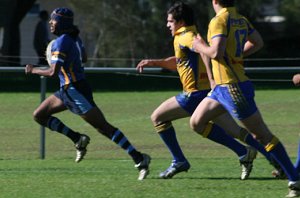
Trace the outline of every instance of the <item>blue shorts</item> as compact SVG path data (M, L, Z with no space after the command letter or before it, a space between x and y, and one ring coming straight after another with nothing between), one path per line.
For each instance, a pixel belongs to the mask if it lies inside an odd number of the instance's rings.
M234 117L240 120L242 120L250 116L257 111L257 107L255 102L254 99L255 94L254 93L254 89L253 85L250 81L247 81L238 83L234 84L218 85L208 94L208 97L217 101Z
M190 92L183 92L177 95L176 98L177 101L182 108L186 111L192 115L195 110L201 101L206 97L210 90L200 90L202 91Z
M63 101L64 105L72 112L76 114L80 115L84 114L96 106L96 105L93 100L92 91L90 87L87 82L85 80L70 84L60 88L60 90L54 93L55 96Z

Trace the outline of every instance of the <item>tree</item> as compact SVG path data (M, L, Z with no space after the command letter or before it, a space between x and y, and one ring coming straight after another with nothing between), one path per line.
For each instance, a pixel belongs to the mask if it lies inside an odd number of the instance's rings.
M73 0L75 1L70 1L76 12L83 16L82 23L82 29L88 40L93 40L95 41L93 46L88 46L90 50L92 49L93 58L103 57L116 58L120 58L129 57L131 60L131 65L135 66L136 63L135 58L140 56L141 49L139 45L141 43L147 39L144 34L147 29L147 23L146 18L152 15L149 13L148 7L143 8L144 4L141 4L137 1L129 1L131 0L123 1L118 0L102 1L93 0L81 1L80 2ZM105 61L103 65L106 65Z
M4 15L5 21L7 21L3 23L4 29L4 34L3 43L1 51L5 58L4 59L0 61L2 65L20 65L20 31L19 26L22 20L26 14L31 8L35 1L36 0L10 0L8 1L6 0L2 2L3 14L8 13L8 15Z
M299 36L300 32L299 28L295 28L295 27L299 27L300 23L299 13L300 5L300 1L298 0L282 0L279 9L280 13L286 18L286 32L288 32L289 33L285 35L288 37L290 37Z
M151 57L156 58L160 58L173 55L173 47L172 43L173 39L170 35L168 28L166 28L167 10L175 1L147 0L106 0L101 1L95 0L71 0L68 1L75 13L76 20L79 24L81 31L81 35L85 41L89 56L96 59L101 58L101 62L93 62L89 64L92 66L114 66L118 67L127 66L135 67L138 59ZM199 31L206 38L208 24L210 20L215 14L210 1L186 0L184 1L193 7L196 17L196 24ZM255 19L258 8L263 0L253 0L250 2L244 2L237 6L241 12L251 19Z
M96 58L103 57L117 59L117 62L109 61L110 66L122 66L119 64L130 64L133 68L137 62L136 58L155 57L167 56L172 55L172 39L166 25L166 12L171 3L158 0L112 0L108 1L86 0L79 1L71 0L69 2L77 16L83 16L79 18L80 27L82 31L82 35L86 41L89 54L92 54L92 58ZM201 20L206 13L202 11L198 15ZM100 64L104 66L109 66L104 59ZM207 26L207 22L201 28L203 31ZM204 5L207 9L207 3L199 3ZM124 60L130 58L130 63ZM206 15L204 21L209 20ZM190 1L195 4L197 1Z

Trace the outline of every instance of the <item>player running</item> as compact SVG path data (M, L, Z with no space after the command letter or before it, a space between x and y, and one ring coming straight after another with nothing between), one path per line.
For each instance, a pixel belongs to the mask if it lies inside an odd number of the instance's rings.
M209 25L207 38L209 43L208 46L199 34L194 41L193 46L197 52L205 54L212 59L212 71L216 86L208 96L198 106L191 118L190 125L195 131L201 133L214 129L214 127L209 121L227 112L231 113L235 117L240 120L246 128L260 143L264 145L266 151L279 163L286 174L289 180L288 186L289 190L287 197L298 197L300 194L300 182L298 173L287 154L285 148L277 137L269 130L262 117L258 109L254 100L254 88L251 82L245 74L243 62L243 57L251 55L263 47L263 41L261 36L248 20L237 12L234 6L234 0L212 0L212 4L215 11L216 15L211 21Z
M148 67L157 66L171 70L177 71L180 77L180 80L183 86L183 92L164 101L151 115L151 119L156 130L172 155L173 159L169 168L160 173L160 177L166 179L171 178L178 173L189 170L190 165L183 153L177 140L175 130L171 121L191 116L199 103L206 97L210 90L210 82L208 77L212 76L210 72L208 76L206 72L206 67L200 56L192 50L192 44L193 39L197 32L194 22L193 10L186 4L179 2L173 5L168 11L167 26L169 28L174 39L174 47L175 55L171 57L163 59L146 59L141 61L137 66L137 71L142 72L144 67ZM214 126L219 130L207 130L201 135L215 142L223 145L234 151L238 155L242 168L241 180L247 179L252 169L252 163L256 156L256 150L251 147L246 147L235 140L230 136L226 132L261 151L269 157L259 143L255 141L251 135L244 129L238 126L229 114L226 114L214 119ZM210 61L204 56L203 58L208 66Z
M48 77L58 76L60 80L60 89L41 103L39 107L33 113L34 120L40 124L52 130L65 135L74 142L76 150L76 157L75 162L80 162L85 156L90 139L87 135L76 132L68 127L56 117L52 115L61 112L67 109L83 118L86 122L93 126L97 131L111 140L127 151L132 158L136 167L139 171L139 180L145 179L149 172L150 156L137 151L122 132L122 131L111 125L105 118L102 112L97 106L93 100L92 91L85 77L84 70L82 63L87 61L86 55L81 40L78 35L80 31L73 24L73 12L67 8L57 8L52 12L50 21L49 21L51 33L57 36L56 40L52 44L51 48L50 65L47 69L36 67L30 64L26 65L25 74L35 74Z

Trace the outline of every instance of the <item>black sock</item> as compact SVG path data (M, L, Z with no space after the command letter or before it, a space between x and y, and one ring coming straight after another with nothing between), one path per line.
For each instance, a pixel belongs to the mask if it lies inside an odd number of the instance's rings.
M128 152L128 153L132 158L136 164L137 164L143 160L143 157L141 153L136 150L128 140L124 134L119 130L116 130L113 135L112 140L113 141L117 144L122 148Z
M75 132L62 123L58 118L54 117L51 116L48 121L47 126L47 127L53 131L55 131L59 133L63 134L68 137L75 143L79 141L80 137L80 133Z

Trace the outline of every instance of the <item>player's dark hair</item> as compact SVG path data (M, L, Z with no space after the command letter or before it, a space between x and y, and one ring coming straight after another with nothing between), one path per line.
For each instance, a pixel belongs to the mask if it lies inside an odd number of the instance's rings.
M74 39L76 40L79 35L80 31L78 27L74 25L72 30L66 33L68 34Z
M48 11L44 10L42 10L41 12L40 10L39 17L43 20L48 20L49 19L49 15Z
M194 16L193 9L189 6L186 4L182 2L178 1L179 2L174 3L169 9L167 13L172 15L175 20L178 21L183 20L187 26L195 25L194 24Z
M235 0L218 0L219 4L223 7L233 7L235 3Z

